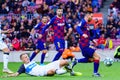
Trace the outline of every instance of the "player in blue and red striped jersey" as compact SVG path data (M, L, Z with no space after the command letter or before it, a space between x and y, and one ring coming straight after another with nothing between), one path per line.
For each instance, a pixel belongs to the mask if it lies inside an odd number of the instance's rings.
M56 47L56 49L58 52L54 58L53 61L54 61L58 60L61 56L63 52L65 47L65 43L64 39L68 39L66 38L71 34L72 30L72 29L66 22L66 20L64 16L63 15L63 9L59 8L58 8L56 12L57 14L57 15L53 17L50 21L51 22L46 23L48 24L43 28L41 35L39 35L40 39L44 34L46 29L47 29L51 24L54 31L54 43ZM68 32L66 36L64 36L64 31L66 27L68 30Z
M78 63L83 63L94 62L94 69L93 76L101 77L100 76L100 74L98 72L99 66L100 56L95 52L95 48L94 50L90 45L90 41L94 41L92 42L96 43L95 40L91 39L89 31L89 28L87 23L91 21L92 19L92 15L94 14L90 13L87 13L84 18L84 19L81 20L81 21L76 28L76 31L80 34L80 38L79 45L81 49L82 53L82 55L86 58L76 59L74 60L72 64L72 68L73 67Z
M45 57L45 56L47 52L46 40L47 32L46 32L42 35L44 36L40 39L38 38L36 49L32 54L30 58L30 62L40 51L42 51L41 60L40 59L40 64L43 65ZM41 22L34 27L31 32L33 35L35 31L35 29L38 34L41 33L41 32L43 28L47 23L48 21L48 17L45 15L44 15Z

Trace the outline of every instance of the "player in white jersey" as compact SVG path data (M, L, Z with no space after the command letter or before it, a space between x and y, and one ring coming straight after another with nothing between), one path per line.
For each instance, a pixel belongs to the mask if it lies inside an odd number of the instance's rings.
M6 46L6 42L5 44L2 39L3 39L2 34L9 33L13 32L12 31L11 29L7 29L6 31L1 30L1 21L0 24L0 51L1 49L4 53L3 58L3 72L10 73L14 73L12 71L8 69L8 58L10 51L7 45Z
M21 59L23 63L17 72L9 75L6 77L13 77L18 76L22 73L25 73L30 75L39 76L53 76L55 74L60 74L61 72L60 73L61 70L60 69L65 66L66 69L70 71L70 73L74 76L76 76L75 72L73 72L72 68L68 67L69 64L67 60L58 60L50 63L44 66L41 66L36 63L33 61L30 62L30 60L27 54L25 53L24 53L20 55L20 59Z

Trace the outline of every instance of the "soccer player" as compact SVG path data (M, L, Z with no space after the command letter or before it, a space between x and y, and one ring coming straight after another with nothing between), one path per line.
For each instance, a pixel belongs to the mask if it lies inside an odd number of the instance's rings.
M20 59L21 59L23 63L17 72L14 73L7 76L8 77L13 77L18 76L23 73L24 73L35 76L53 76L55 74L60 74L59 70L61 67L69 65L67 60L58 60L50 63L44 66L41 66L36 63L33 61L30 62L30 60L27 54L25 53L24 53L20 55ZM67 67L65 68L71 70L70 73L72 70L72 69ZM74 75L74 72L73 73Z
M65 47L65 43L64 39L67 39L70 34L71 34L72 30L72 29L66 22L66 20L64 16L63 15L63 9L59 8L58 8L56 12L57 15L52 18L43 29L41 35L38 36L41 38L45 32L46 29L51 25L52 25L52 27L54 30L54 43L56 47L56 49L58 52L55 56L53 60L54 61L58 60L61 56L63 52ZM65 37L64 35L64 31L66 27L68 30L68 32Z
M41 49L42 53L40 63L40 65L45 65L43 64L44 62L45 56L47 52L46 40L47 32L46 32L42 35L44 36L40 39L38 38L36 49L32 54L30 58L30 61L34 59L33 58L40 52ZM38 33L41 33L41 31L48 21L48 17L45 15L44 15L41 22L34 27L31 32L33 36L35 30L38 30Z
M115 60L116 59L120 59L120 46L118 46L115 50L114 55Z
M72 64L72 68L73 67L78 63L83 63L94 62L94 67L93 76L101 77L100 76L100 74L98 72L99 66L100 56L95 52L95 48L94 50L90 45L90 40L91 40L95 43L96 43L94 39L93 41L90 37L90 34L88 28L88 24L86 23L89 23L92 19L93 14L91 13L87 13L84 18L84 19L81 20L81 21L76 28L76 31L80 34L80 38L79 45L82 52L82 55L86 58L76 59L74 60Z
M9 69L8 68L8 59L10 51L8 47L2 39L3 39L2 34L9 33L13 32L11 31L13 30L9 29L5 31L6 30L1 30L1 21L0 24L0 51L1 49L4 53L3 58L3 72L8 73L14 73Z

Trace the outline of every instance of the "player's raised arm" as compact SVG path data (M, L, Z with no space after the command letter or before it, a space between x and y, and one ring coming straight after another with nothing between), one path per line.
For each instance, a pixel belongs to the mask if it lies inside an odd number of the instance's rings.
M14 77L19 76L19 73L18 72L11 74L7 75L7 77Z

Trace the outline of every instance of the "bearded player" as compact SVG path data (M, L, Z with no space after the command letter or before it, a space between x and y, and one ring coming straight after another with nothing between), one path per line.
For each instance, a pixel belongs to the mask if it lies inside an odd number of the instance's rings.
M94 63L94 67L93 76L101 77L100 76L99 72L98 74L99 65L100 57L95 51L95 49L90 46L90 41L93 41L95 43L96 43L95 40L92 40L90 36L88 24L92 19L93 14L91 13L87 13L84 18L84 19L81 20L81 21L76 28L76 31L80 34L80 38L79 45L82 52L82 55L85 57L80 59L75 59L73 62L72 67L73 67L78 63L84 63L93 62Z

